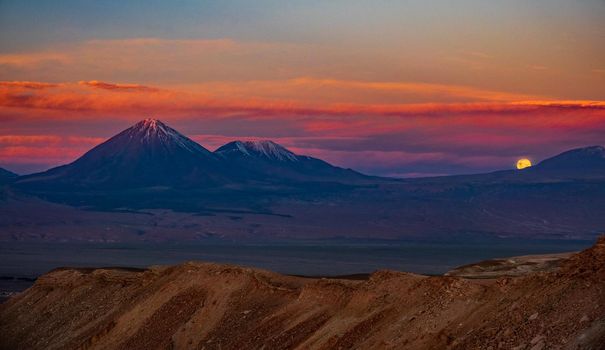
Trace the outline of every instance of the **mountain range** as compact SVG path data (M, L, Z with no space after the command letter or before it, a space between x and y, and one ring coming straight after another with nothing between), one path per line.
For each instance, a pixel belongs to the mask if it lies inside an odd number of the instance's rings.
M145 119L92 149L74 162L39 173L23 176L6 173L0 195L0 239L103 240L182 240L215 239L375 238L386 239L471 236L476 237L592 238L605 230L605 149L600 145L566 151L523 170L506 170L483 174L404 179L374 177L332 165L319 159L297 154L271 141L232 141L212 152L158 120Z
M155 187L191 187L202 188L243 185L286 184L317 182L356 184L395 180L384 178L367 176L353 170L338 167L316 158L296 154L271 140L243 141L232 141L212 152L157 119L145 119L95 147L72 163L54 168L44 172L20 177L2 169L0 179L6 182L16 178L16 184L29 188L74 189L125 189ZM601 146L592 146L568 151L542 161L536 165L522 170L508 170L482 174L451 176L405 180L412 183L501 182L527 182L556 180L601 178L605 176L605 149Z
M271 141L233 141L212 152L158 120L152 119L145 119L90 150L72 163L54 168L44 172L30 175L19 178L16 183L28 188L103 189L126 189L164 186L181 188L193 186L197 188L244 184L263 184L316 181L321 182L359 182L370 178L352 170L336 167L316 158L298 155Z
M238 170L244 172L248 178L253 178L261 181L269 179L273 180L300 181L316 181L349 182L353 183L361 181L366 181L370 178L355 171L334 166L322 160L308 156L294 154L282 146L270 140L252 141L241 141L237 140L220 147L214 152L220 157L235 165Z

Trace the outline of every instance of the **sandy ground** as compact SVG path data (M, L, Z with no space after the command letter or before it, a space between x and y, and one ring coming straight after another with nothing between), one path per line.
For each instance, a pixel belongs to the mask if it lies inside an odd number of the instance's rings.
M605 236L592 248L561 260L557 268L527 273L523 276L476 279L448 276L429 277L393 271L374 272L367 280L321 279L284 276L266 271L233 266L193 262L171 267L155 267L145 270L111 269L59 269L42 276L34 286L0 306L0 348L5 349L495 349L605 349Z

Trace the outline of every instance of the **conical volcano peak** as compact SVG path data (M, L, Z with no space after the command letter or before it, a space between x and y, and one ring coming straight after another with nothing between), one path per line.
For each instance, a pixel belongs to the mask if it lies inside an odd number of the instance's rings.
M141 123L144 127L148 127L155 128L159 125L163 126L164 124L160 121L156 119L152 118L147 118L138 123Z
M137 123L133 126L123 132L130 140L137 140L141 143L150 144L161 144L170 145L175 144L182 148L186 149L191 152L203 151L205 153L210 153L198 144L194 142L174 129L168 126L159 120L152 118L147 118Z
M227 181L228 175L221 172L219 161L216 156L194 141L156 119L150 118L140 121L95 147L72 163L46 171L40 181L51 178L50 184L77 186L84 188L132 188L154 186L173 186L190 185L203 186L220 183Z
M172 129L168 127L164 123L157 119L151 118L147 118L143 120L142 120L134 125L132 128L138 130L160 131L166 133L168 129Z

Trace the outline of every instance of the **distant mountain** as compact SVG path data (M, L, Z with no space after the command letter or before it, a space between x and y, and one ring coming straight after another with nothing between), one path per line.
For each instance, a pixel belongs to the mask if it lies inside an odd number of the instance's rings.
M336 167L316 158L298 155L271 141L234 141L223 146L214 152L210 151L158 120L152 119L145 119L97 146L72 163L54 168L44 172L21 177L16 182L17 186L35 190L40 189L56 192L75 189L110 190L146 188L157 187L199 189L204 188L216 189L229 184L233 188L240 188L255 184L288 185L298 182L333 182L350 183L371 178L351 170Z
M591 146L567 151L555 156L542 161L536 166L530 169L534 172L546 173L544 172L558 173L566 175L573 175L585 177L590 177L593 175L605 176L605 148L601 146Z
M230 159L246 158L249 157L257 160L260 159L267 161L278 162L297 162L301 157L296 155L282 146L270 140L250 141L241 141L237 140L226 144L217 149L215 153Z
M513 170L504 175L507 178L520 179L525 182L544 181L579 180L601 179L605 179L605 149L601 146L590 146L586 147L573 149L544 160L533 166L522 170Z
M245 142L237 141L226 144L212 153L158 121L145 120L96 147L75 162L43 173L20 177L6 189L14 200L0 202L0 228L0 239L84 239L83 232L92 240L190 240L224 238L266 239L321 238L428 238L481 239L489 237L586 238L605 231L605 172L602 166L602 147L590 147L569 151L522 170L507 170L485 174L392 180L370 177L331 165L318 159L298 155L270 141ZM87 208L83 210L51 205L46 201ZM146 212L150 209L170 209L157 212ZM193 213L186 217L174 212ZM23 222L35 223L24 228ZM91 213L98 208L103 213Z
M5 169L1 168L0 169L0 184L6 183L11 181L18 177L18 175Z
M601 146L589 146L570 150L544 160L533 166L520 170L515 169L498 171L490 173L422 178L406 179L402 182L426 185L438 185L447 187L455 185L499 184L510 183L533 183L584 180L605 180L605 148Z
M349 169L345 169L334 166L320 159L302 155L297 155L284 147L270 140L252 141L241 141L237 140L226 144L217 149L214 153L219 156L244 173L247 179L270 182L275 181L315 181L338 182L356 182L372 178Z
M95 147L71 164L57 167L44 172L23 177L18 180L18 184L41 185L66 186L80 188L133 188L157 186L208 186L225 182L226 178L221 165L221 160L211 152L158 120L152 119L145 119Z

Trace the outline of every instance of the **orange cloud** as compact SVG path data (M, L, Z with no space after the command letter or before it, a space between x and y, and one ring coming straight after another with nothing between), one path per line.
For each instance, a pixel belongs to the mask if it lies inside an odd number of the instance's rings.
M37 89L43 89L57 87L60 85L58 84L42 82L22 81L0 81L0 87L12 87L16 88Z
M423 95L441 99L445 97L456 97L479 101L516 101L531 98L530 95L524 94L512 93L481 89L465 86L438 84L434 84L411 82L383 82L322 79L308 78L307 77L292 80L294 85L305 85L314 88L324 88L353 89L367 91L374 91L397 92L405 94Z
M493 100L478 102L432 103L342 103L339 98L317 102L311 95L304 99L295 99L296 91L293 87L303 85L306 89L311 82L306 79L284 81L282 86L290 90L290 94L281 99L272 99L262 96L255 95L254 91L264 86L262 81L242 91L238 83L232 83L235 94L230 94L226 82L217 93L210 85L201 84L195 89L191 86L180 88L165 88L161 89L137 84L123 84L95 81L80 82L76 84L54 84L27 82L31 86L53 86L61 88L45 91L39 91L24 93L17 87L22 87L25 83L0 85L0 106L7 108L89 112L97 113L114 112L131 115L145 115L151 112L177 116L181 115L212 114L216 117L227 116L271 117L275 115L308 116L334 115L339 116L371 115L394 116L423 116L447 114L503 114L520 113L548 109L579 109L587 111L599 111L605 109L605 102L601 101L514 100L508 101L517 95L509 95L463 87L436 86L431 84L346 82L330 80L314 80L311 85L317 84L331 87L350 86L362 90L412 91L416 94L450 93L471 96L481 99L492 96ZM104 92L91 94L80 87L93 87ZM271 88L277 90L279 86L278 82L270 82ZM134 93L124 96L118 92L127 91ZM319 90L316 94L320 95L325 92ZM516 97L528 97L523 94Z
M518 100L508 100L514 97L492 92L482 93L478 89L408 83L348 82L327 79L313 80L305 78L281 81L234 83L226 82L147 89L145 85L102 82L62 83L50 88L26 88L19 84L0 84L0 163L16 164L36 162L58 164L69 162L103 140L137 120L151 116L164 120L211 149L233 139L273 139L301 153L320 157L340 165L385 174L416 172L394 166L408 167L425 162L443 162L464 170L483 164L488 170L535 149L538 157L573 147L605 143L605 101L539 99L520 95ZM345 103L344 95L334 92L356 90L360 93L401 93L417 89L419 94L430 96L443 94L462 95L475 101L441 103L436 101L424 103L383 103L383 98L352 100L356 103ZM428 173L437 171L434 167L420 172ZM71 131L64 130L60 125L71 126ZM47 131L49 126L55 130L54 134ZM481 100L490 96L495 100ZM284 91L279 95L280 85Z
M56 52L31 52L33 53L11 54L0 54L0 66L4 65L5 66L30 69L45 64L51 63L68 64L71 62L70 56L64 53Z
M114 90L135 91L158 91L159 89L143 85L135 84L126 84L110 83L93 80L89 81L80 81L79 84L90 87L108 90Z
M38 171L54 165L69 163L78 157L82 155L91 148L104 141L106 139L99 137L65 136L54 135L0 135L0 164L42 164L38 167Z
M63 43L54 47L26 52L0 54L0 75L9 80L130 81L161 86L168 83L192 84L236 81L245 87L249 81L278 81L295 80L309 89L330 87L331 94L338 95L346 92L355 100L364 99L367 91L382 91L382 98L391 100L402 99L401 94L409 95L410 99L404 102L430 102L417 98L429 94L437 98L459 99L439 102L460 102L472 100L491 101L495 100L508 101L519 99L524 91L532 91L531 95L549 96L557 98L603 98L602 67L580 63L586 60L579 60L572 64L558 55L549 54L539 58L513 60L505 55L468 49L462 51L430 44L424 52L411 52L406 45L385 46L380 50L361 50L357 42L338 45L316 42L299 43L239 41L228 38L210 39L185 39L131 38L129 39L93 40ZM400 82L403 76L413 82ZM467 87L471 83L482 88ZM548 75L544 74L544 67L548 67ZM526 95L523 99L538 99ZM293 79L297 77L320 77Z

